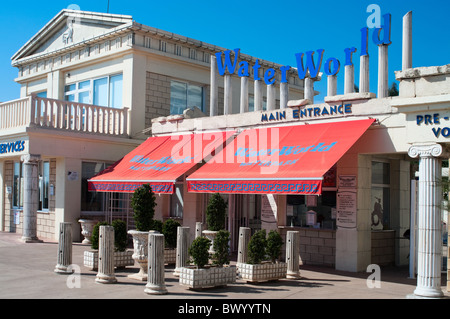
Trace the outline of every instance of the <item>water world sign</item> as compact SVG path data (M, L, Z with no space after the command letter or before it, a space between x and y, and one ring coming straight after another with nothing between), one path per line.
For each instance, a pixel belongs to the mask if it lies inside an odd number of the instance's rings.
M297 71L299 79L304 79L308 73L310 78L316 78L321 70L325 49L319 49L315 51L308 51L295 54L297 66ZM238 58L240 49L234 49L234 56L232 60L230 49L216 54L218 71L221 76L225 75L228 70L228 74L233 74L237 71L239 77L250 77L250 67L249 62L245 61L238 62ZM391 45L390 37L391 29L391 14L383 14L383 24L378 27L373 28L372 35L372 40L375 45ZM253 77L254 81L263 79L266 85L270 85L276 83L276 70L273 68L266 68L262 79L260 76L259 70L262 66L257 58L255 64L251 67L253 70ZM337 75L340 69L340 61L334 57L330 57L324 62L323 70L326 75ZM361 34L361 47L360 56L368 55L369 31L369 27L365 27L360 30ZM353 65L352 60L352 54L358 50L354 47L344 48L345 60L345 65ZM291 65L280 66L280 82L285 83L288 81L287 76L287 72L291 69ZM314 59L314 53L317 53L317 59Z

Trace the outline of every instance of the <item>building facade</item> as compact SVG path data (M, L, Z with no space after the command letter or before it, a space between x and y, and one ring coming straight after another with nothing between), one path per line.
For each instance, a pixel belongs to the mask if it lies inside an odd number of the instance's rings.
M129 16L69 10L62 10L12 56L12 65L18 69L18 77L14 80L21 85L19 100L0 103L0 137L1 141L0 164L1 183L0 200L0 231L23 233L28 214L23 210L30 210L37 224L30 237L58 239L59 222L72 222L74 226L74 241L81 240L79 218L101 219L117 217L124 218L130 223L127 199L123 195L99 194L87 191L87 180L127 154L151 135L151 120L162 116L187 117L209 115L210 85L210 57L224 49L216 46L137 23ZM225 105L223 99L218 100L216 112L238 112L238 95L230 94L241 86L236 75L230 79L229 103ZM289 94L294 98L303 98L303 84L292 69L289 75ZM33 200L29 209L26 188L28 173L32 174L37 192L38 200ZM260 60L262 72L269 67L280 68L271 62ZM224 81L217 81L217 95L224 96ZM249 106L253 108L253 89L250 88ZM241 59L253 61L257 58L240 54ZM276 92L275 103L280 104L279 92ZM267 92L262 93L265 106ZM167 210L164 216L173 214ZM163 218L160 210L157 218Z

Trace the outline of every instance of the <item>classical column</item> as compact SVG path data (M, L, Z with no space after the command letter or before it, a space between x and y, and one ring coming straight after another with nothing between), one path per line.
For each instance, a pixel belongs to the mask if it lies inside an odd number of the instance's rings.
M200 237L202 236L203 226L204 225L200 222L196 222L196 227L195 238Z
M232 112L232 79L230 74L225 74L224 77L224 115L231 114Z
M335 96L337 93L337 75L328 75L327 78L327 96Z
M350 65L345 65L344 72L345 70L344 81L344 94L354 93L354 65L352 64Z
M419 184L418 221L417 225L418 231L418 253L417 286L414 292L415 296L426 297L441 297L443 294L441 288L442 235L441 214L441 202L442 198L441 187L441 160L439 157L443 151L441 145L437 144L431 145L412 145L408 151L409 156L414 158L419 157Z
M312 104L313 102L314 104L314 80L309 77L305 77L304 80L304 98L310 100Z
M115 264L114 253L114 230L113 226L99 226L99 247L98 268L98 272L96 276L95 282L100 283L108 284L117 282L114 271Z
M382 44L378 46L378 86L377 97L379 98L383 98L388 96L388 91L389 87L388 86L388 45L384 44Z
M241 79L241 83L240 102L240 113L243 113L248 112L249 100L248 97L248 77L246 76L242 76Z
M237 263L247 263L248 257L248 246L251 236L251 229L248 227L241 227L240 226L239 231L238 250Z
M74 272L69 267L72 263L72 223L62 222L60 225L58 246L57 261L54 272L60 274L70 274Z
M289 97L289 86L288 82L283 82L281 83L280 84L280 109L283 109L288 107L287 105Z
M164 234L154 234L150 233L148 241L148 281L145 288L144 292L148 294L157 294L155 295L167 294L167 291L165 283L164 253Z
M189 232L190 228L188 227L178 227L177 230L177 236L176 259L176 263L174 272L174 276L179 276L180 272L180 268L181 268L187 265L187 263L189 256L188 250L189 244Z
M218 94L217 73L217 62L216 57L215 55L211 55L210 60L210 112L210 116L217 116L218 114Z
M29 243L32 242L41 242L37 236L37 211L39 207L39 185L38 164L40 160L40 155L25 154L21 158L24 164L24 170L23 174L24 178L24 188L23 211L23 230L22 241Z
M287 278L296 279L300 278L299 265L299 256L300 234L298 231L287 231L286 238L286 252L287 274Z
M263 110L262 101L263 101L262 86L262 80L255 80L254 83L254 111L259 111Z
M403 17L402 44L402 70L405 70L409 68L412 68L412 12L410 11Z
M363 93L368 92L370 92L370 78L369 73L370 75L369 66L369 54L360 56L360 71L359 88L359 92Z
M267 85L267 111L274 110L276 109L276 101L275 88L275 84L271 84Z

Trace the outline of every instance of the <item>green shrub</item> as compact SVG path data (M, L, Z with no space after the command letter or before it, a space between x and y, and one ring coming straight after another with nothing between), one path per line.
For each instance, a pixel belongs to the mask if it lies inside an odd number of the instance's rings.
M160 232L158 233L162 233L163 223L162 221L158 220L153 220L153 224L151 229Z
M215 193L210 197L206 211L206 219L208 230L214 231L218 231L224 229L225 229L225 220L227 213L227 204L219 193Z
M127 226L125 221L118 219L117 219L112 222L112 226L114 227L114 239L115 243L114 243L116 251L121 251L119 252L125 251L128 245L128 241Z
M152 229L153 223L154 211L155 213L156 200L155 196L149 184L145 184L135 190L131 198L131 206L135 215L133 215L134 219L136 228L139 231L148 231Z
M213 258L213 263L222 266L225 264L230 264L229 245L230 234L228 231L224 230L219 230L221 231L218 231L214 240L213 247L214 251Z
M267 255L273 263L278 259L281 253L281 248L283 244L283 241L281 235L275 230L271 230L268 234L266 242L266 253Z
M249 263L252 264L258 264L265 259L266 253L266 232L264 229L258 231L253 234L249 242L248 247L248 253Z
M211 242L210 240L204 237L197 237L192 243L190 247L189 248L189 253L191 257L193 262L197 267L198 268L203 268L208 262L209 258L209 254L208 250L210 246Z
M91 248L97 250L99 249L99 227L109 225L106 221L101 221L103 222L98 222L94 227L92 232L91 241Z
M162 229L162 232L165 238L165 243L168 248L176 248L177 242L177 233L178 227L182 226L179 222L173 219L169 219L164 222Z

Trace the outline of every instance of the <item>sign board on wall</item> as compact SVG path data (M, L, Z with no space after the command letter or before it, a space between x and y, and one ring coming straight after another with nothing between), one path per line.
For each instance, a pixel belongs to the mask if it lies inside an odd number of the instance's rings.
M268 232L271 230L277 230L277 206L276 199L275 195L271 194L262 194L261 197L261 228L266 230Z
M340 190L337 194L337 201L336 205L337 205L336 209L337 213L336 223L337 227L346 228L356 228L357 224L357 215L356 190L348 189L346 190Z

